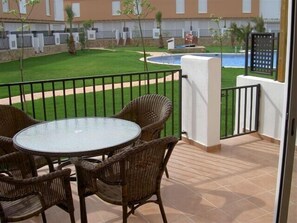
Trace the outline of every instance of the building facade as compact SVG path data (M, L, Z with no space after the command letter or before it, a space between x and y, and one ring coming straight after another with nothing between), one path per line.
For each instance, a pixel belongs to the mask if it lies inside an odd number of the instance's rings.
M228 28L232 22L236 22L238 26L245 25L254 17L262 16L265 21L266 30L270 32L279 32L280 10L280 0L161 0L150 0L150 2L156 9L145 17L142 23L145 38L151 36L153 29L157 27L155 20L155 15L157 11L162 12L162 34L169 37L182 35L182 33L192 32L199 37L210 36L209 29L215 25L211 20L211 16L223 18L220 25L223 28ZM93 28L103 35L111 32L117 30L121 32L126 31L136 31L138 26L136 21L125 15L119 13L123 6L123 1L117 0L65 0L64 5L71 5L75 14L74 22L78 28L85 21L90 20L94 21Z
M236 22L238 26L245 25L254 17L262 16L265 21L266 30L269 32L279 32L280 10L280 4L281 0L161 0L150 0L150 2L156 9L146 16L142 22L142 26L144 33L144 37L154 37L154 30L157 26L155 19L155 15L157 11L162 12L162 33L164 37L183 37L184 34L190 32L199 37L210 36L209 28L215 25L211 20L211 16L222 17L220 28L228 28L232 22ZM123 35L123 31L130 37L139 35L138 26L136 21L119 12L123 6L123 0L43 0L35 6L31 13L31 7L25 4L27 0L1 0L0 9L0 31L8 33L18 32L20 25L19 19L14 16L10 11L14 9L18 9L22 15L29 15L27 20L30 24L29 31L34 31L47 33L58 32L62 32L67 28L65 11L64 10L66 5L71 5L75 14L74 23L74 28L80 28L85 21L93 21L92 27L96 32L96 38L112 38L116 35Z
M33 8L27 4L27 0L1 0L0 7L0 24L1 28L0 31L8 33L18 33L21 28L20 18L25 16L26 20L25 22L30 24L26 26L24 31L50 32L53 31L64 31L65 27L64 10L64 0L43 0L36 4ZM16 14L12 13L13 10L15 10Z

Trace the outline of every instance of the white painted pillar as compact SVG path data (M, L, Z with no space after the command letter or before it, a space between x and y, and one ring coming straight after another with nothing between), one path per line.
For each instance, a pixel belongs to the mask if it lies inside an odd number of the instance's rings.
M8 35L9 41L9 49L17 49L17 39L16 34L10 34Z
M42 33L38 33L37 36L39 43L39 50L40 52L44 52L44 34Z
M60 33L53 33L55 40L55 45L60 45Z
M182 82L182 131L186 132L184 139L197 146L208 151L215 150L220 148L220 114L221 92L221 62L219 58L204 57L198 56L186 55L181 58L181 66L183 74L188 76Z

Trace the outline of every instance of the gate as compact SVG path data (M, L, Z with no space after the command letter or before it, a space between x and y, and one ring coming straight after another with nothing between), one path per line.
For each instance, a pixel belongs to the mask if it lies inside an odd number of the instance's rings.
M237 87L227 88L221 90L221 139L224 139L241 135L253 133L258 131L259 112L260 90L260 84L256 85L242 86Z

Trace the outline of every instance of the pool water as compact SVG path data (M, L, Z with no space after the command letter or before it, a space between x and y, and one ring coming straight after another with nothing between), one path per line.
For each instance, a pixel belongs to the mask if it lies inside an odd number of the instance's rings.
M147 58L148 62L165 64L174 65L180 65L181 57L185 55L189 55L211 57L216 57L220 58L222 56L218 53L195 53L193 54L176 54L159 56L149 57ZM222 66L225 67L240 68L244 68L245 66L245 54L243 53L223 53L222 60ZM276 54L275 52L274 59L274 68L276 64ZM248 59L248 63L250 64L250 56Z

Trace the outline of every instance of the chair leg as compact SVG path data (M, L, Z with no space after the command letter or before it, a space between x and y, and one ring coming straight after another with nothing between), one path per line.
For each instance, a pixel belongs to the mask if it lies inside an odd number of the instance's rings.
M47 223L46 217L44 212L41 213L42 217L43 223Z
M157 194L157 202L158 202L161 214L162 215L163 223L167 223L167 220L165 212L161 198L160 194Z
M127 205L123 205L122 208L123 222L123 223L127 223L128 213L127 212L128 210Z
M79 197L80 205L80 211L81 219L81 223L86 223L88 222L87 218L86 207L85 201L85 197L81 196Z
M71 212L70 214L69 212L71 223L75 223L74 212Z

